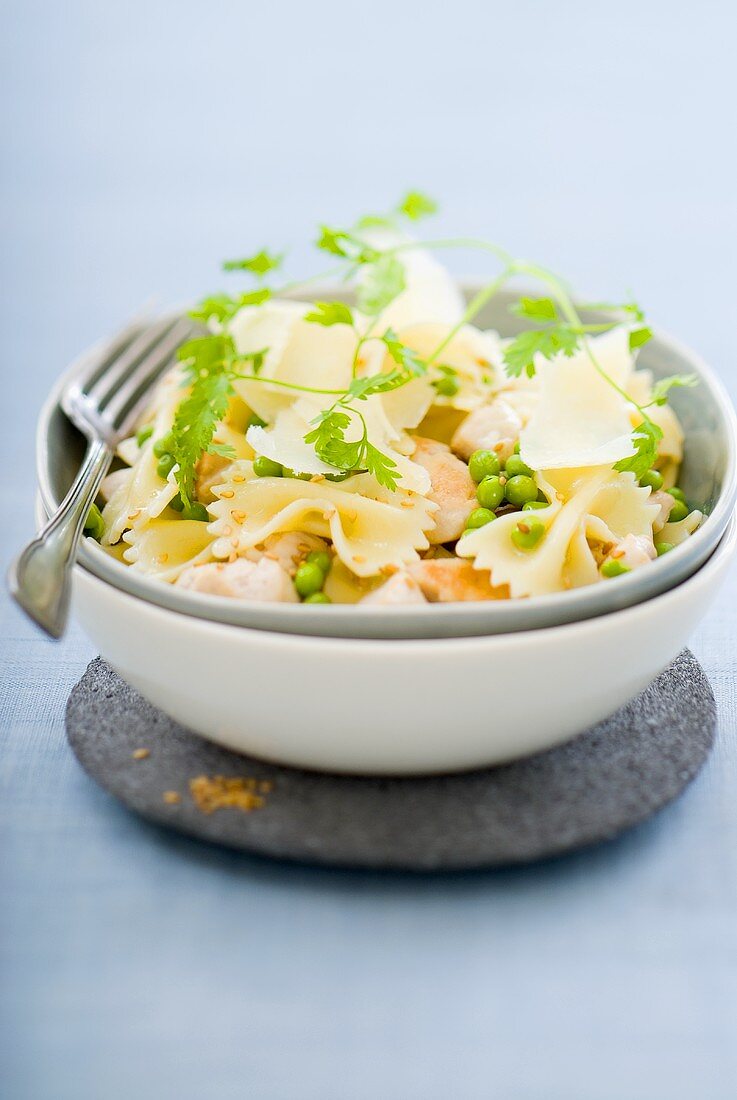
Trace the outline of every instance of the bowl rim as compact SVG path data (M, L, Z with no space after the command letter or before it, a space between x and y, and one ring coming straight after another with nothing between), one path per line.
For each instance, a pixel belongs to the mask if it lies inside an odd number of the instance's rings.
M594 585L522 600L476 601L360 608L351 603L306 609L302 604L267 604L185 591L133 571L100 548L94 540L82 538L76 564L99 579L146 602L193 617L244 628L310 637L371 638L378 640L385 632L391 635L390 624L413 623L415 632L403 634L404 640L446 636L471 619L483 619L482 628L468 631L466 637L490 636L560 626L612 613L657 596L681 583L696 570L700 569L723 537L737 502L737 415L722 380L696 351L656 326L650 325L654 338L664 350L687 360L713 395L725 423L728 446L723 483L714 508L691 537L645 570L637 570L617 579L616 586ZM42 514L49 515L59 506L47 475L47 445L51 423L59 407L63 389L89 358L109 342L102 338L81 353L56 380L40 411L36 431L36 467ZM464 296L473 295L484 284L482 279L455 279ZM336 295L337 285L328 283L312 288L312 295ZM517 297L524 289L500 291L499 299ZM360 615L362 633L352 635L349 626ZM182 312L183 307L162 312Z

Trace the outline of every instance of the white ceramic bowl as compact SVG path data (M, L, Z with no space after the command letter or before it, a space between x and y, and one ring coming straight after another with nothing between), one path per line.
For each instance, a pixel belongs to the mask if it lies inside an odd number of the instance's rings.
M262 603L193 593L139 574L103 552L92 540L84 540L78 558L88 571L133 595L169 610L241 627L317 636L395 640L500 634L575 622L628 607L673 588L697 570L715 550L732 515L737 497L737 422L731 403L715 373L693 352L661 332L644 349L638 362L659 377L674 373L696 373L701 383L694 389L674 390L672 400L686 432L685 455L680 482L692 504L706 512L706 520L693 536L646 568L617 578L616 583L598 584L526 600L486 601L389 607L323 606ZM39 489L47 514L53 512L75 478L84 454L83 441L61 410L58 399L72 369L54 388L40 415L37 442ZM508 311L517 296L510 291L498 294L478 320L510 336L525 325ZM335 286L319 289L320 298L336 297ZM468 298L479 289L478 282L462 286ZM605 315L591 314L593 320Z
M684 583L636 606L578 623L487 637L390 641L307 637L227 625L162 608L110 585L79 565L75 570L74 608L82 626L116 670L160 709L210 739L239 751L288 764L330 771L379 774L448 772L498 763L554 746L607 716L643 689L678 654L718 588L737 543L734 519L711 559Z

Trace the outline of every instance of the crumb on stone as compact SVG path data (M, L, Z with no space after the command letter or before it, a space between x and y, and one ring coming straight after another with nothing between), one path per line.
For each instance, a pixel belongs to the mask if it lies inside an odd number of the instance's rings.
M165 803L170 804L178 804L181 800L181 796L179 792L172 790L167 791L163 792L163 799Z
M220 775L211 776L201 775L190 780L189 788L196 805L201 812L208 814L223 808L235 808L247 813L263 807L265 800L258 792L265 794L272 790L273 785L268 781L259 781L255 778L227 777Z
M142 760L147 758L150 754L150 750L143 747L139 747L134 750L131 757L135 760Z

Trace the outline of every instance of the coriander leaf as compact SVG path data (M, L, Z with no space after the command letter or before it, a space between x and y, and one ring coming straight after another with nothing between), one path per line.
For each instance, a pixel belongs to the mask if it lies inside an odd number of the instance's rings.
M657 458L657 446L663 435L662 430L651 420L645 418L635 429L632 435L632 440L635 447L635 452L633 456L621 460L614 465L614 469L621 472L632 472L638 481L646 472L652 468Z
M517 315L537 321L556 321L558 316L556 304L550 297L535 298L524 296L516 304L511 307L511 311Z
M394 256L382 255L373 263L366 266L364 276L358 291L358 306L361 311L371 316L379 315L405 288L405 272L403 264Z
M530 378L535 374L534 356L538 354L551 361L560 351L568 356L572 355L579 345L579 337L569 326L561 325L540 330L529 330L520 334L511 341L504 350L504 360L507 374L513 377L520 377L524 371Z
M232 338L228 336L211 334L200 337L196 337L182 344L177 351L177 357L182 362L184 370L192 381L202 375L224 368L226 362L233 353L234 349Z
M644 345L649 342L653 335L651 329L647 325L637 329L631 330L629 334L629 346L630 350L634 350Z
M376 448L366 440L364 460L367 471L374 476L379 484L394 491L400 476L395 462Z
M438 208L437 203L430 197L418 191L410 191L404 197L397 208L398 212L413 221L416 221L424 217L436 213Z
M224 369L214 369L195 375L190 393L180 404L177 409L172 427L172 453L178 465L175 475L181 497L187 507L193 504L196 475L196 465L204 451L213 446L212 439L218 423L225 415L233 389L230 379Z
M305 321L319 324L328 327L338 324L344 324L354 327L354 319L351 309L342 302L325 302L319 301L314 303L315 308L304 316Z
M424 375L427 371L426 365L412 349L402 343L392 329L388 328L381 338L395 362L411 375L417 377Z
M365 439L350 443L345 441L345 430L350 426L351 418L346 412L334 409L322 413L317 427L304 436L304 442L314 444L316 453L323 461L342 470L354 470L360 463Z
M246 270L260 278L272 271L280 267L283 260L283 254L275 255L263 249L253 256L247 258L225 261L222 266L225 272Z
M403 371L394 369L390 371L370 376L353 379L349 387L348 394L355 399L364 400L371 395L391 391L404 385L408 380L407 374Z
M320 236L316 242L316 246L323 251L345 258L350 258L350 254L346 247L350 240L350 236L343 231L331 228L327 226L320 226Z
M235 449L229 444L223 444L210 442L206 449L208 453L231 459L235 459L237 457Z
M662 405L666 403L668 394L672 388L691 388L699 384L698 376L694 374L683 374L679 375L669 376L658 380L653 387L649 404Z
M270 298L272 292L267 288L262 288L258 290L242 294L236 297L223 294L214 295L204 299L195 307L189 311L189 315L192 319L206 323L214 320L221 323L229 321L239 310L245 306L261 304Z
M325 226L320 226L320 236L316 242L316 246L322 250L360 265L375 262L382 254L349 232Z

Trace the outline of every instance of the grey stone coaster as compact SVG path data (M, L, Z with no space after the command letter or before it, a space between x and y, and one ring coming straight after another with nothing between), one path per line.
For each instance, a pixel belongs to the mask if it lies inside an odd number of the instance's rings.
M686 650L645 692L606 721L559 748L503 766L453 776L397 779L334 776L277 766L216 747L166 717L117 676L105 662L96 658L73 690L67 705L67 735L85 771L126 805L149 820L205 840L273 857L331 865L412 870L441 870L515 864L554 855L616 836L674 799L697 773L713 745L716 717L714 698L707 679L693 655ZM227 806L205 814L190 793L190 780L200 776L239 777L272 786L260 808L249 811ZM180 801L165 802L164 792L178 792ZM146 758L133 758L139 748L150 750Z

